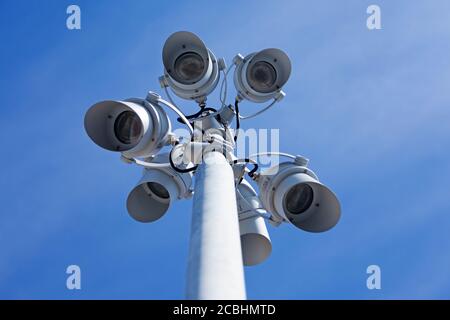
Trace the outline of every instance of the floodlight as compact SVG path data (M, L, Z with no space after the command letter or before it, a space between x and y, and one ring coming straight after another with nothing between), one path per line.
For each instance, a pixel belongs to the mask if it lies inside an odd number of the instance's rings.
M340 204L335 194L327 187L320 182L314 172L304 166L291 162L284 162L267 170L260 175L258 182L260 193L260 197L266 209L275 215L281 220L289 221L295 226L303 230L311 232L323 232L328 230L336 225L340 217Z
M164 72L159 81L167 96L167 101L155 92L149 91L145 99L109 100L99 102L90 107L84 118L85 130L92 141L104 149L120 153L123 161L143 168L142 177L127 196L126 205L129 215L138 222L149 223L162 219L175 200L190 198L193 193L193 176L195 175L195 192L188 264L187 299L238 300L246 298L243 265L250 266L260 264L271 255L272 246L266 222L278 227L282 222L290 222L296 227L309 232L324 232L337 225L341 214L340 204L336 196L309 168L306 158L276 151L262 152L243 158L236 157L241 120L254 118L278 103L286 95L282 90L290 76L292 66L289 58L282 50L270 48L244 56L238 54L233 60L233 65L227 69L223 58L217 59L198 36L191 32L181 31L172 34L165 42L162 52ZM264 155L288 157L295 161L281 163L261 172L257 158ZM170 90L180 98L197 102L200 110L192 114L184 114L173 99ZM240 113L240 104L244 99L256 103L271 101L257 111L246 115ZM177 121L183 123L190 133L172 131L172 125L163 107L177 114ZM234 66L234 83L237 93L232 105L228 103L228 74ZM218 85L223 72L217 109L206 99ZM249 181L244 179L246 174L258 184L259 196ZM231 125L235 118L236 126Z
M167 166L168 167L148 168L144 169L143 176L137 185L130 193L127 199L127 208L131 217L140 222L152 222L161 218L168 210L172 202L177 199L188 198L191 194L190 189L192 181L192 173L180 173ZM167 163L169 155L167 152L156 156L151 163Z
M234 75L234 83L240 99L246 99L257 103L261 103L272 99L277 99L285 94L281 90L289 78L291 71L291 63L289 57L281 49L269 48L256 53L253 53L245 57L237 55L234 60L236 67Z
M205 97L214 90L219 81L219 72L224 67L224 63L218 61L212 52L208 49L200 38L191 32L181 31L173 34L167 39L164 46L162 55L164 67L164 75L162 80L162 84L170 86L176 95L185 99L204 100Z
M165 145L168 140L168 136L171 130L171 124L167 115L160 106L141 99L130 99L123 101L115 101L109 100L100 102L93 105L87 112L85 116L84 123L85 129L89 137L99 146L110 151L121 152L127 157L147 157L156 153Z
M267 216L267 212L264 208L254 189L252 187L247 181L243 180L237 187L237 202L240 222L239 223L241 239L241 245L244 265L249 266L260 264L268 258L272 250L271 242L263 216Z

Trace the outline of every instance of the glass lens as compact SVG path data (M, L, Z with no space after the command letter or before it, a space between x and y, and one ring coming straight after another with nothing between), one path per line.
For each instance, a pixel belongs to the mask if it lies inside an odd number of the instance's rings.
M142 130L142 124L137 114L131 111L125 111L120 114L116 119L114 125L114 131L117 139L121 142L125 144L136 144L141 136Z
M290 189L285 199L285 206L289 213L294 214L300 214L306 211L311 205L313 201L314 194L313 190L309 185L305 184L299 184Z
M250 66L248 74L248 81L251 87L258 92L264 93L268 93L274 91L274 87L277 78L277 74L275 68L270 64L263 61L259 61Z
M166 188L160 184L155 182L148 182L147 185L150 191L155 195L160 198L165 199L169 199L170 196Z
M202 76L205 66L205 64L202 58L199 54L191 52L187 52L178 57L175 63L175 71L177 80L181 82L193 82L197 80Z

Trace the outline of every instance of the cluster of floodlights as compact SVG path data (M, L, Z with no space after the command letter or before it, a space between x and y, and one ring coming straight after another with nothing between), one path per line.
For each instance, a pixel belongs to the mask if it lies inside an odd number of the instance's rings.
M230 129L231 122L236 118L236 129L240 127L240 120L251 118L267 110L284 97L282 89L291 74L291 64L287 55L279 49L267 49L244 56L238 54L230 67L226 68L225 61L216 57L195 34L188 32L176 32L166 40L163 51L164 74L159 80L168 97L169 102L151 91L144 100L134 98L121 101L103 101L91 106L85 117L85 128L90 138L102 148L121 153L123 160L142 166L144 170L142 178L128 196L127 207L129 214L139 222L154 222L165 214L174 200L190 198L193 192L193 175L201 158L192 156L192 144L209 145L223 151L235 173L236 194L239 214L243 259L245 265L255 265L265 260L271 252L271 244L265 223L267 219L274 227L286 221L303 230L311 232L324 232L336 225L340 217L340 204L334 193L318 180L314 172L307 167L309 161L303 157L284 154L265 154L291 157L294 161L284 162L262 172L258 172L257 160L262 154L252 155L247 159L236 159L234 152L237 131ZM171 97L168 86L179 98L196 101L201 109L195 115L184 115ZM190 137L177 137L172 133L171 122L163 108L169 108L178 115L178 121L184 123L190 131ZM259 103L269 102L267 106L252 115L244 116L239 113L239 103L244 100ZM226 103L227 75L234 66L234 83L237 93L233 106ZM207 96L215 90L223 73L220 89L221 108L217 110L207 105ZM205 127L222 131L223 140L217 135L207 136L203 134ZM246 173L259 187L259 196L249 182L243 178ZM254 165L252 171L246 167L249 163ZM222 144L222 150L217 147L218 143Z

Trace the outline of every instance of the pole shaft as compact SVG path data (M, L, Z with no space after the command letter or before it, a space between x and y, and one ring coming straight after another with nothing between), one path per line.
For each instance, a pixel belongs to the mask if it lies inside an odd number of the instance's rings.
M223 155L218 152L211 152L204 155L204 160L197 170L195 176L195 188L188 267L187 288L187 298L205 300L227 300L232 299L239 300L246 299L244 274L240 240L239 224L236 201L233 171Z

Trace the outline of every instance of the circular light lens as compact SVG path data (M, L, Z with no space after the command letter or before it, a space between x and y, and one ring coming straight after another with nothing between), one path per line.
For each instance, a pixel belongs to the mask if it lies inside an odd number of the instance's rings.
M188 82L192 83L198 81L201 77L203 73L205 68L205 64L202 58L199 54L192 52L186 52L178 57L175 62L175 75L176 80L184 83Z
M276 82L277 78L277 73L274 67L270 63L263 61L258 61L250 66L248 70L247 77L249 84L252 88L258 92L263 93L268 93L274 91L274 86Z
M148 181L147 186L152 193L156 196L163 199L169 199L170 197L170 195L166 188L162 185L158 183L154 182L149 182Z
M114 130L116 138L121 142L125 144L136 144L140 138L143 128L142 123L139 117L135 112L129 111L124 111L118 115L115 121L114 126Z
M308 210L311 205L313 201L314 195L313 189L307 184L298 184L290 189L285 198L285 206L288 212L295 215L303 213Z

